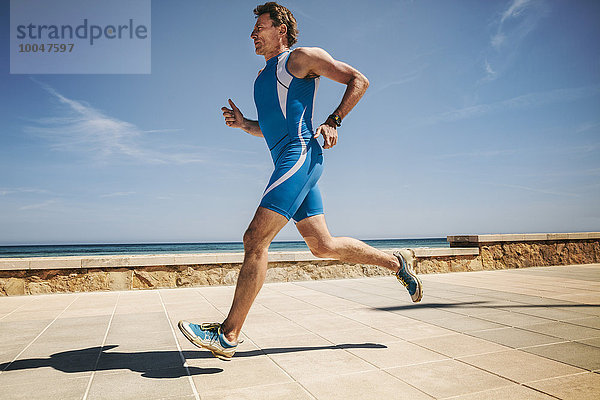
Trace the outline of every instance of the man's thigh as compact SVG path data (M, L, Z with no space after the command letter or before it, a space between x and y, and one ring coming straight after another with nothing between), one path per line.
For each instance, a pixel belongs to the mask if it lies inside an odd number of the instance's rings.
M266 243L267 245L274 239L277 234L287 223L288 219L279 213L263 207L258 207L254 216L245 234L245 241L249 240L255 243Z
M296 227L309 247L318 246L320 242L322 242L330 238L331 236L325 220L324 214L314 215L303 219L296 224Z

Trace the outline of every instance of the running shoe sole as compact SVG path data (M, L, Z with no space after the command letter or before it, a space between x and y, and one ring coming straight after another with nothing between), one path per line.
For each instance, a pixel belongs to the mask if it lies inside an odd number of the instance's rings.
M416 290L417 298L412 301L415 302L420 302L422 298L423 294L422 283L418 277L415 273L413 268L414 256L414 252L409 249L402 249L393 254L397 257L402 257L406 262L408 267L406 270L410 276L414 278L417 282L417 288ZM412 299L412 294L410 298Z

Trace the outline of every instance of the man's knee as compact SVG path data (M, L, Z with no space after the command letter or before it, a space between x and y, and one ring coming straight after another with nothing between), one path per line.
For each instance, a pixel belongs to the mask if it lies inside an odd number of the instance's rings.
M331 238L317 240L307 241L307 243L311 252L315 257L324 258L336 258L337 256L335 245L335 241L333 237L329 237Z
M251 227L249 227L245 232L243 236L243 241L244 249L246 253L253 253L260 252L268 250L269 243L266 242L265 238L260 235L257 230L256 230Z
M249 227L245 232L243 236L243 241L244 249L247 249L252 248L256 246L257 238L256 231L253 229Z

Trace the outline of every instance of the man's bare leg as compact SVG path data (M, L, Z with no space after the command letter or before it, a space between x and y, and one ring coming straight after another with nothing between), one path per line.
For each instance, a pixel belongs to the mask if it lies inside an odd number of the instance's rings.
M227 317L222 325L222 330L228 341L236 342L240 333L242 326L253 303L264 282L268 263L268 247L277 234L286 224L288 220L280 214L265 208L259 207L243 238L245 256L239 275L231 308Z
M400 262L396 257L374 248L359 240L348 237L332 237L327 226L324 215L321 214L303 219L296 224L298 230L304 239L313 254L318 257L327 258L334 258L343 261L368 264L381 266L396 272L400 269Z

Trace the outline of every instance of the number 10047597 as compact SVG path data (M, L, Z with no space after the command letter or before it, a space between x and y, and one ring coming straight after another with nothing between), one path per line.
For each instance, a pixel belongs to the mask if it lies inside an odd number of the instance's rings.
M19 53L31 53L29 52L37 53L59 53L72 52L74 45L73 43L67 44L62 44L50 43L46 44L26 43L25 44L21 43L19 46Z

